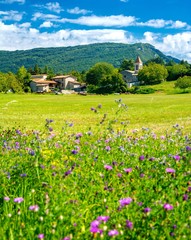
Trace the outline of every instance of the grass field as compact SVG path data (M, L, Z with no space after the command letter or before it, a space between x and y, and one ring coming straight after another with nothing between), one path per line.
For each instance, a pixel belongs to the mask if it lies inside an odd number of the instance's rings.
M187 94L169 95L160 94L144 95L110 95L106 96L52 95L18 95L0 94L0 124L3 129L0 130L0 240L89 240L93 239L142 240L191 239L191 183L190 179L191 159L191 95Z
M185 130L191 130L191 95L187 94L165 95L161 94L139 95L117 95L99 96L61 95L34 95L36 94L24 95L2 94L0 96L0 126L3 128L9 128L13 127L17 128L38 129L43 129L46 119L50 119L54 120L53 126L57 132L64 126L66 121L74 123L74 129L86 129L100 122L104 114L107 114L107 119L113 119L118 108L114 100L122 99L122 102L128 106L128 111L121 113L120 122L129 121L128 129L147 127L151 128L155 131L159 132L172 127L172 125L177 124L184 126ZM92 107L96 108L100 103L102 107L97 114L90 110Z

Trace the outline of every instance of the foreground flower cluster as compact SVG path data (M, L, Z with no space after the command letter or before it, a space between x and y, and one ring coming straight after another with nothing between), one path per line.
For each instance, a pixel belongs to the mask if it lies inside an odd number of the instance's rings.
M52 120L46 120L46 131L26 131L12 129L0 132L0 150L1 158L0 177L1 187L0 191L1 201L0 230L2 239L90 239L94 238L111 239L159 239L167 239L176 237L176 239L188 239L191 235L191 177L191 134L183 135L178 126L161 136L146 128L129 131L128 127L122 124L121 130L115 130L110 127L103 127L103 121L95 132L90 131L73 133L71 129L72 124L68 124L69 132L66 127L59 133L55 133L51 126Z

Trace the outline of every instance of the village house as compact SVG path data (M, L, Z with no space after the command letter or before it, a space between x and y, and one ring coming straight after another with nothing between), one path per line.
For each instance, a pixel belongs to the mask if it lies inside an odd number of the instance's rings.
M127 83L128 87L130 87L140 85L140 82L138 80L138 72L141 68L142 70L143 64L139 56L138 56L134 64L134 71L126 70L121 71L121 73L123 76L124 81Z
M77 78L73 76L69 75L63 75L59 76L56 76L51 79L57 83L57 88L60 90L74 90L80 87L81 85L77 80Z
M41 93L45 92L49 92L54 89L57 83L55 81L49 80L45 80L47 79L47 75L43 74L45 75L32 75L31 78L30 87L33 93L34 92Z

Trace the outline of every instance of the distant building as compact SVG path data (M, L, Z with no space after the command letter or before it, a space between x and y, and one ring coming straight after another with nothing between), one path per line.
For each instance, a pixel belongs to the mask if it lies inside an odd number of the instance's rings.
M56 84L56 82L55 81L47 80L46 81L47 75L32 75L31 78L30 87L33 93L34 92L40 93L45 92L49 92L53 89L55 88Z
M59 76L56 76L51 79L57 83L57 88L60 90L75 90L75 88L79 88L81 85L77 80L77 78L73 76L69 75L63 75Z
M137 77L138 73L138 72L141 68L142 70L143 64L139 56L137 56L137 58L134 64L134 71L126 70L121 71L121 73L123 76L124 81L127 83L128 87L130 87L140 85L140 82L139 82Z

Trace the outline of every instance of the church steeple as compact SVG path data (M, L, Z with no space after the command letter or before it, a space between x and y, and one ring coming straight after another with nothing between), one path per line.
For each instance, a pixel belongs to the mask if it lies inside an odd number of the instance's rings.
M139 73L138 72L141 68L142 70L143 64L139 56L138 55L134 64L134 67L135 73Z

